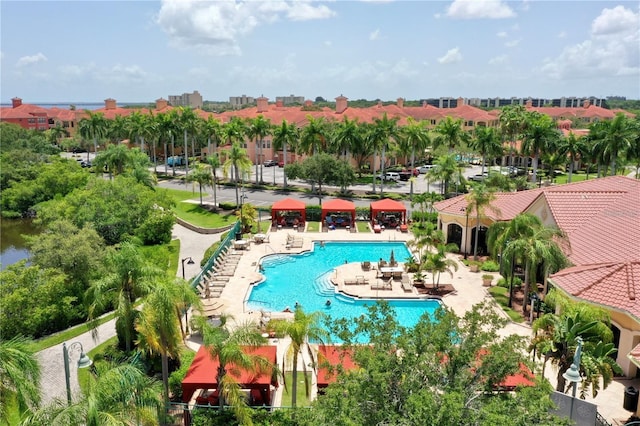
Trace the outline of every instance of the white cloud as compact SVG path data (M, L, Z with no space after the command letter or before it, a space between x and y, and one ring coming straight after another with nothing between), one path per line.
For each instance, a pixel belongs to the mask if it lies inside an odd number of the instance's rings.
M567 35L568 34L564 31L560 31L562 32L558 33L557 37L561 39L566 37Z
M16 64L17 67L22 67L31 65L37 63L41 62L45 62L48 60L46 56L40 52L36 54L29 56L24 56L20 58L19 59Z
M379 39L380 37L380 30L378 29L374 30L376 31L371 32L369 36L369 40L374 41Z
M503 31L496 33L497 37L502 38L506 38L508 36L507 32Z
M446 54L443 56L437 59L440 64L445 64L458 62L462 61L462 56L458 47L455 47L455 48L448 50Z
M515 40L511 40L507 42L505 42L505 46L510 48L515 47L520 43L521 39L517 39Z
M640 43L640 12L636 12L618 5L613 9L604 9L598 17L592 22L590 38L578 44L566 47L556 58L547 59L540 71L552 78L559 79L582 78L610 78L635 75L640 79L640 51L638 47Z
M504 55L500 55L492 58L487 62L491 65L500 65L504 64L508 62L508 57L506 54L502 54Z
M511 18L516 16L516 14L511 7L501 0L476 0L472 1L468 0L454 0L452 4L447 8L446 15L449 17L459 19L481 19L485 18L490 19L498 19Z
M332 45L332 41L328 40L326 40L325 42L324 40L324 45L328 47L331 47Z
M169 37L171 46L185 49L189 48L213 55L237 55L241 53L239 42L241 37L250 33L260 25L284 19L299 21L330 18L336 14L326 4L316 5L311 1L288 1L282 0L264 1L244 1L240 0L220 1L178 0L162 0L162 4L155 21Z

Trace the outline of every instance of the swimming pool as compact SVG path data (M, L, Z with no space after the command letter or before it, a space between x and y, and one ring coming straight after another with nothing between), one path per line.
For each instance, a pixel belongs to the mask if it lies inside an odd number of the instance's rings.
M285 254L276 254L263 258L261 265L265 280L253 286L247 304L249 309L277 312L288 308L293 309L297 301L306 312L320 311L334 318L354 318L367 313L366 307L375 303L375 299L356 299L336 292L330 280L336 267L347 262L360 262L367 261L376 262L381 258L388 260L393 249L394 257L401 262L412 256L404 242L327 242L322 245L315 243L312 252L291 255ZM412 299L393 299L388 302L395 311L398 322L404 326L414 326L420 317L425 312L432 313L441 305L438 300ZM332 303L327 306L327 300Z

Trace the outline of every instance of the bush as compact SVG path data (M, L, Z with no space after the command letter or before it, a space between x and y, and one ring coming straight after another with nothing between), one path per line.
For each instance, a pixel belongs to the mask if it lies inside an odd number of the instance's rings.
M486 261L482 264L480 268L482 271L491 272L498 272L500 268L498 264L494 261L488 260L490 261Z
M236 203L232 202L220 202L219 205L221 209L229 211L231 210L235 210L237 207Z
M507 278L500 278L497 283L497 286L507 288L509 287L510 280ZM514 277L513 282L514 289L515 288L519 288L522 284L522 279L518 277Z

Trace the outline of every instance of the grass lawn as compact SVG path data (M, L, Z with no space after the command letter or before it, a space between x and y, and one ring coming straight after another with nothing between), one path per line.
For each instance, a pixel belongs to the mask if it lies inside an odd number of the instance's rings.
M309 398L307 397L306 392L304 380L304 373L299 371L297 377L298 381L296 402L297 406L309 406L310 404ZM283 392L282 402L282 406L288 407L292 406L291 398L292 398L292 372L285 372L285 378L287 385ZM307 379L310 387L311 385L311 373L307 373Z
M320 230L320 222L308 222L307 225L307 232L319 232Z
M367 233L371 233L371 229L369 226L369 222L363 221L358 221L356 222L357 230L358 232Z
M213 213L203 208L198 204L186 202L178 202L174 208L175 214L180 218L194 225L206 228L218 228L231 225L237 221L237 217L233 211L229 211L221 213Z
M509 316L511 320L518 323L523 322L523 318L522 315L508 307L508 289L503 287L494 286L489 288L489 292L494 298L505 312Z
M91 330L86 323L84 323L55 334L34 341L31 347L33 351L37 352L62 343L87 332ZM100 318L98 325L100 325L114 318L114 314L110 313Z

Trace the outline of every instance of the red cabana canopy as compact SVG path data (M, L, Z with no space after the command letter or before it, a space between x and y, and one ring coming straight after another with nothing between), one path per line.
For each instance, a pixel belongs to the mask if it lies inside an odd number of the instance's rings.
M286 198L273 204L271 209L272 215L272 219L275 219L278 212L297 212L300 214L302 222L306 222L306 206L304 202L296 200L290 198Z
M321 217L321 221L323 224L328 213L350 213L351 217L351 221L352 227L355 222L356 211L354 203L350 201L341 199L336 199L325 202L322 206Z
M335 382L337 378L337 372L334 368L339 365L345 370L352 370L358 367L352 359L353 350L345 349L338 346L319 345L319 364L327 363L334 367L333 371L331 371L325 367L318 368L317 384L318 388L325 388L330 384Z
M382 212L387 213L401 213L401 223L406 223L406 209L403 203L388 198L378 201L370 203L370 215L372 227L374 225L374 221L377 216Z
M183 398L183 402L189 402L197 389L217 389L218 385L216 376L219 364L218 360L212 359L207 349L202 345L197 353L185 377L182 382ZM231 374L243 389L258 389L265 394L265 400L270 401L270 385L278 386L277 380L271 372L264 373L252 372L243 369L239 371L239 376L232 371L236 368L231 364L227 370L227 374ZM276 346L262 346L257 348L249 347L243 347L243 351L248 354L263 356L276 366Z

